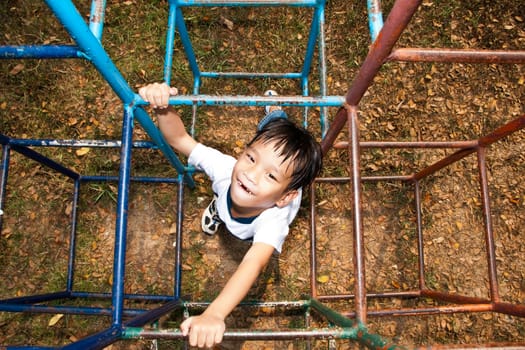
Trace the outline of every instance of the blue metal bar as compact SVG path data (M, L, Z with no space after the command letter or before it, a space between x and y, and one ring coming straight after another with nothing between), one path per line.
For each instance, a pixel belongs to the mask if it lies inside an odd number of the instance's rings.
M164 80L167 84L171 86L171 77L173 58L174 47L175 33L176 22L177 12L177 7L170 2L168 10L168 24L166 38L166 44L164 66Z
M77 218L78 205L81 181L79 179L74 181L74 189L72 205L71 220L70 238L69 243L69 248L68 267L67 272L66 291L70 292L73 290L75 261L76 247Z
M0 46L0 59L28 59L32 58L45 59L83 58L87 58L84 54L77 46L67 45L14 45L12 46Z
M106 4L106 0L92 0L89 24L89 29L98 40L101 41L103 32L104 21Z
M203 7L250 7L248 6L260 7L264 6L266 7L270 6L279 7L287 6L292 7L314 7L319 4L320 0L285 0L287 1L279 0L239 0L235 1L215 0L170 0L177 2L178 5L182 7L198 6Z
M182 10L177 6L176 1L170 1L170 16L173 10L177 13L172 16L176 16L175 21L184 50L191 70L194 78L194 89L197 88L196 93L198 93L198 86L200 86L200 70L197 63L197 59L191 43L191 42L185 23L183 16Z
M74 147L78 148L82 147L99 148L121 148L121 141L105 140L78 140L72 139L68 140L64 139L20 139L10 138L9 142L11 145L43 147ZM147 141L136 141L132 143L132 148L156 149L157 147L155 143Z
M174 286L174 295L177 300L181 297L182 265L182 231L183 227L184 199L184 182L180 180L178 189L177 206L177 229L175 241L176 242L175 257Z
M200 76L204 78L224 78L247 79L258 79L262 78L283 79L301 79L304 73L299 73L293 72L289 73L267 72L212 72L204 71L200 72Z
M381 0L367 0L367 7L368 15L369 29L372 43L374 42L377 36L381 30L383 26L383 20L381 8Z
M202 80L201 77L201 72L197 62L196 56L192 46L184 19L182 11L179 6L178 8L177 2L170 1L170 9L176 13L176 26L178 29L181 40L189 65L191 69L194 81L193 82L193 94L198 95L200 92L200 88ZM190 128L190 135L195 138L195 129L197 114L197 105L193 104L192 107L192 120Z
M2 157L0 165L0 210L3 210L5 198L7 182L9 170L10 152L10 146L7 144L2 144ZM3 218L2 220L3 215L0 215L0 237L1 237Z
M28 296L0 300L0 309L1 311L5 304L15 304L13 303L22 304L26 304L39 303L47 301L56 300L70 297L70 294L66 291L59 292L45 294Z
M326 81L327 72L325 49L326 51L325 42L324 32L325 20L325 15L324 2L323 5L318 9L319 13L319 17L318 21L319 25L318 32L318 37L317 41L318 45L319 65L319 75L320 92L321 96L326 96L328 93ZM329 126L328 119L327 108L320 106L320 121L321 135L323 139Z
M307 97L309 96L286 96L282 95L274 96L233 96L201 95L179 95L170 97L169 102L170 105L192 105L221 106L225 105L244 106L260 106L275 105L301 107L314 107L318 106L333 107L341 107L345 102L345 98L341 96ZM137 102L137 104L144 105L148 103L142 100Z
M318 36L320 16L323 14L319 10L319 5L314 11L310 27L309 35L307 43L307 48L305 53L305 57L302 68L301 77L303 84L303 92L305 88L305 83L307 88L307 81L311 68L312 61ZM307 94L303 95L307 97ZM324 3L320 5L324 5Z
M122 128L122 145L120 157L121 161L118 186L117 211L115 237L113 272L112 298L113 312L113 326L122 326L124 284L125 272L126 242L128 203L129 192L131 161L131 145L133 134L133 110L127 103L124 107L124 112Z

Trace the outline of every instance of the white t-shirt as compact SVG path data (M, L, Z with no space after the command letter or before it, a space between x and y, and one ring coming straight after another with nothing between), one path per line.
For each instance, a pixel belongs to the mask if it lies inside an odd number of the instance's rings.
M272 246L280 253L282 248L282 245L289 231L289 226L295 217L300 207L302 194L301 190L299 190L299 195L284 208L273 207L265 210L250 222L245 222L243 218L238 219L232 218L228 204L229 190L231 183L231 178L236 159L217 150L198 143L188 158L188 163L196 168L205 172L210 178L212 182L212 190L216 193L218 198L216 204L219 216L231 233L240 239L245 240L253 239L253 242L259 242L268 244Z

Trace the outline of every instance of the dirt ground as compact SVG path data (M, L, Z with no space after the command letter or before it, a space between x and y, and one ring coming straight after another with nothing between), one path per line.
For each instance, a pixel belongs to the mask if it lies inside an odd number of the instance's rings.
M386 63L359 105L362 141L416 141L473 140L524 114L525 65L506 65ZM121 104L88 63L71 60L4 60L0 66L0 133L15 138L118 139L120 134ZM13 152L0 239L0 294L3 298L55 291L63 286L69 239L72 184L47 169ZM472 155L421 181L422 207L427 287L474 297L488 298L489 293L477 159ZM190 29L196 36L200 63L235 69L261 64L262 69L280 70L288 64L299 67L309 15L294 9L273 11L211 9L191 12L187 16ZM362 211L365 240L366 288L371 293L408 291L418 288L417 251L413 186L396 180L363 183ZM525 50L525 7L510 1L425 1L397 45L401 46L442 47ZM500 300L520 304L525 303L525 186L524 182L525 134L522 130L489 147L487 156ZM173 293L177 196L176 186L169 184L131 184L125 284L127 293L166 294ZM194 301L210 301L220 291L249 246L235 240L224 229L211 238L200 231L200 215L212 196L208 180L201 174L196 174L196 189L184 191L182 293ZM464 344L494 342L525 342L525 321L519 317L479 312L421 316L369 317L369 330L407 347L435 344ZM165 3L156 1L108 1L105 45L133 88L161 78ZM349 183L322 183L315 184L317 283L315 294L332 295L354 293L352 214ZM75 288L88 291L110 291L112 280L116 184L92 183L82 188L79 213ZM345 95L363 60L369 45L365 3L341 0L328 2L326 10L326 40L329 95ZM310 195L306 197L281 254L275 257L248 295L248 300L291 301L310 294ZM90 317L1 313L0 318L0 344L66 344L108 326L110 320ZM240 154L263 112L251 107L201 107L198 114L196 132L198 140L233 155ZM0 4L1 44L60 43L66 37L43 4L18 0ZM362 176L409 175L454 152L440 149L362 149ZM119 162L118 149L44 149L40 151L84 174L117 174ZM279 81L228 83L222 81L202 86L207 94L257 94L271 87L284 94L297 94L297 85ZM264 317L240 311L228 319L228 328L297 328L301 321L294 317ZM133 171L135 175L176 176L164 158L153 150L138 150L133 156ZM325 157L322 177L348 176L348 151L331 149ZM368 298L369 311L414 306L431 308L439 304L425 299ZM181 48L176 51L174 72L183 93L191 92L191 77ZM243 349L306 349L303 341L244 342ZM123 341L109 347L115 349L181 348L177 342ZM313 110L309 121L311 130L319 137L318 110ZM162 326L176 328L180 319L176 314L162 319ZM329 304L342 313L353 310L351 301ZM340 341L330 344L339 349L360 348L355 344ZM301 110L288 108L291 119L302 122ZM137 124L135 140L149 139ZM328 348L328 341L317 341L312 348ZM190 109L180 108L188 123L191 118ZM386 16L392 3L382 3ZM89 12L85 4L79 4L84 14ZM343 131L339 140L348 140Z

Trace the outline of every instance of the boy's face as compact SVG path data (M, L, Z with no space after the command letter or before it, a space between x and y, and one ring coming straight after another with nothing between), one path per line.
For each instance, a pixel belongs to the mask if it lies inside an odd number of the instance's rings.
M232 203L232 212L233 216L248 217L258 215L264 210L276 205L280 207L287 205L297 195L297 191L285 191L291 180L291 176L293 172L293 167L289 159L283 163L283 157L280 157L274 148L274 143L263 143L259 141L246 148L237 160L232 173L231 193Z

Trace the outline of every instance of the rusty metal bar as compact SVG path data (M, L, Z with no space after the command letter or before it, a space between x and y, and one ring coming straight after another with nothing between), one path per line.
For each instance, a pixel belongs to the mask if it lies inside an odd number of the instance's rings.
M425 268L424 251L422 222L422 218L421 193L419 181L414 181L415 208L416 216L417 243L418 251L418 277L419 289L421 290L425 289L426 282L425 281Z
M394 50L387 58L388 61L423 62L463 63L508 64L520 64L525 63L525 51L484 50L463 49L423 48L400 48Z
M375 310L368 310L367 314L371 317L395 317L418 316L426 316L446 314L467 313L478 312L476 313L487 312L491 312L494 310L494 306L488 302L484 304L463 304L455 305L433 306L415 308L404 307L406 308L387 308ZM355 317L355 313L341 313L345 316L350 318Z
M431 298L435 300L439 300L459 304L491 304L490 300L486 298L472 297L456 294L438 291L426 289L421 291L421 296Z
M493 304L493 311L516 316L521 317L525 317L525 305L521 304L514 304L503 302L498 302Z
M361 176L359 139L360 141L359 128L359 123L357 107L353 106L347 106L348 120L348 132L350 140L350 147L349 152L352 182L352 189L351 193L353 208L353 229L354 239L353 243L354 251L354 269L355 283L354 287L356 298L356 311L358 322L366 323L366 289L365 266L363 228L361 217Z
M478 157L478 167L480 186L484 222L485 246L487 257L487 265L491 300L498 303L500 299L497 276L496 255L493 228L491 214L490 200L489 196L488 179L486 165L486 147L479 147L477 153Z
M360 142L360 146L362 149L375 148L396 148L400 149L407 148L421 148L425 149L430 148L468 148L477 146L479 142L475 141L405 141L366 141ZM348 141L341 141L334 144L333 147L340 149L348 148Z
M515 132L525 128L525 113L519 117L509 122L502 126L497 128L496 130L489 134L481 137L478 142L479 146L486 147L514 133Z
M371 292L367 292L367 298L404 298L406 299L420 297L421 295L420 290L409 290L411 291L389 292L376 292L378 293ZM322 301L334 301L348 299L354 299L356 295L352 294L332 294L328 295L322 295L315 299Z
M316 219L315 221L316 216L315 183L310 186L310 199L311 197L310 206L310 292L313 298L317 298L317 285L316 280L317 266L316 247L317 241L316 234L317 230ZM315 182L321 182L317 178Z
M475 152L477 148L469 148L467 149L462 149L446 157L416 173L413 175L414 180L420 180L458 161L462 159Z

